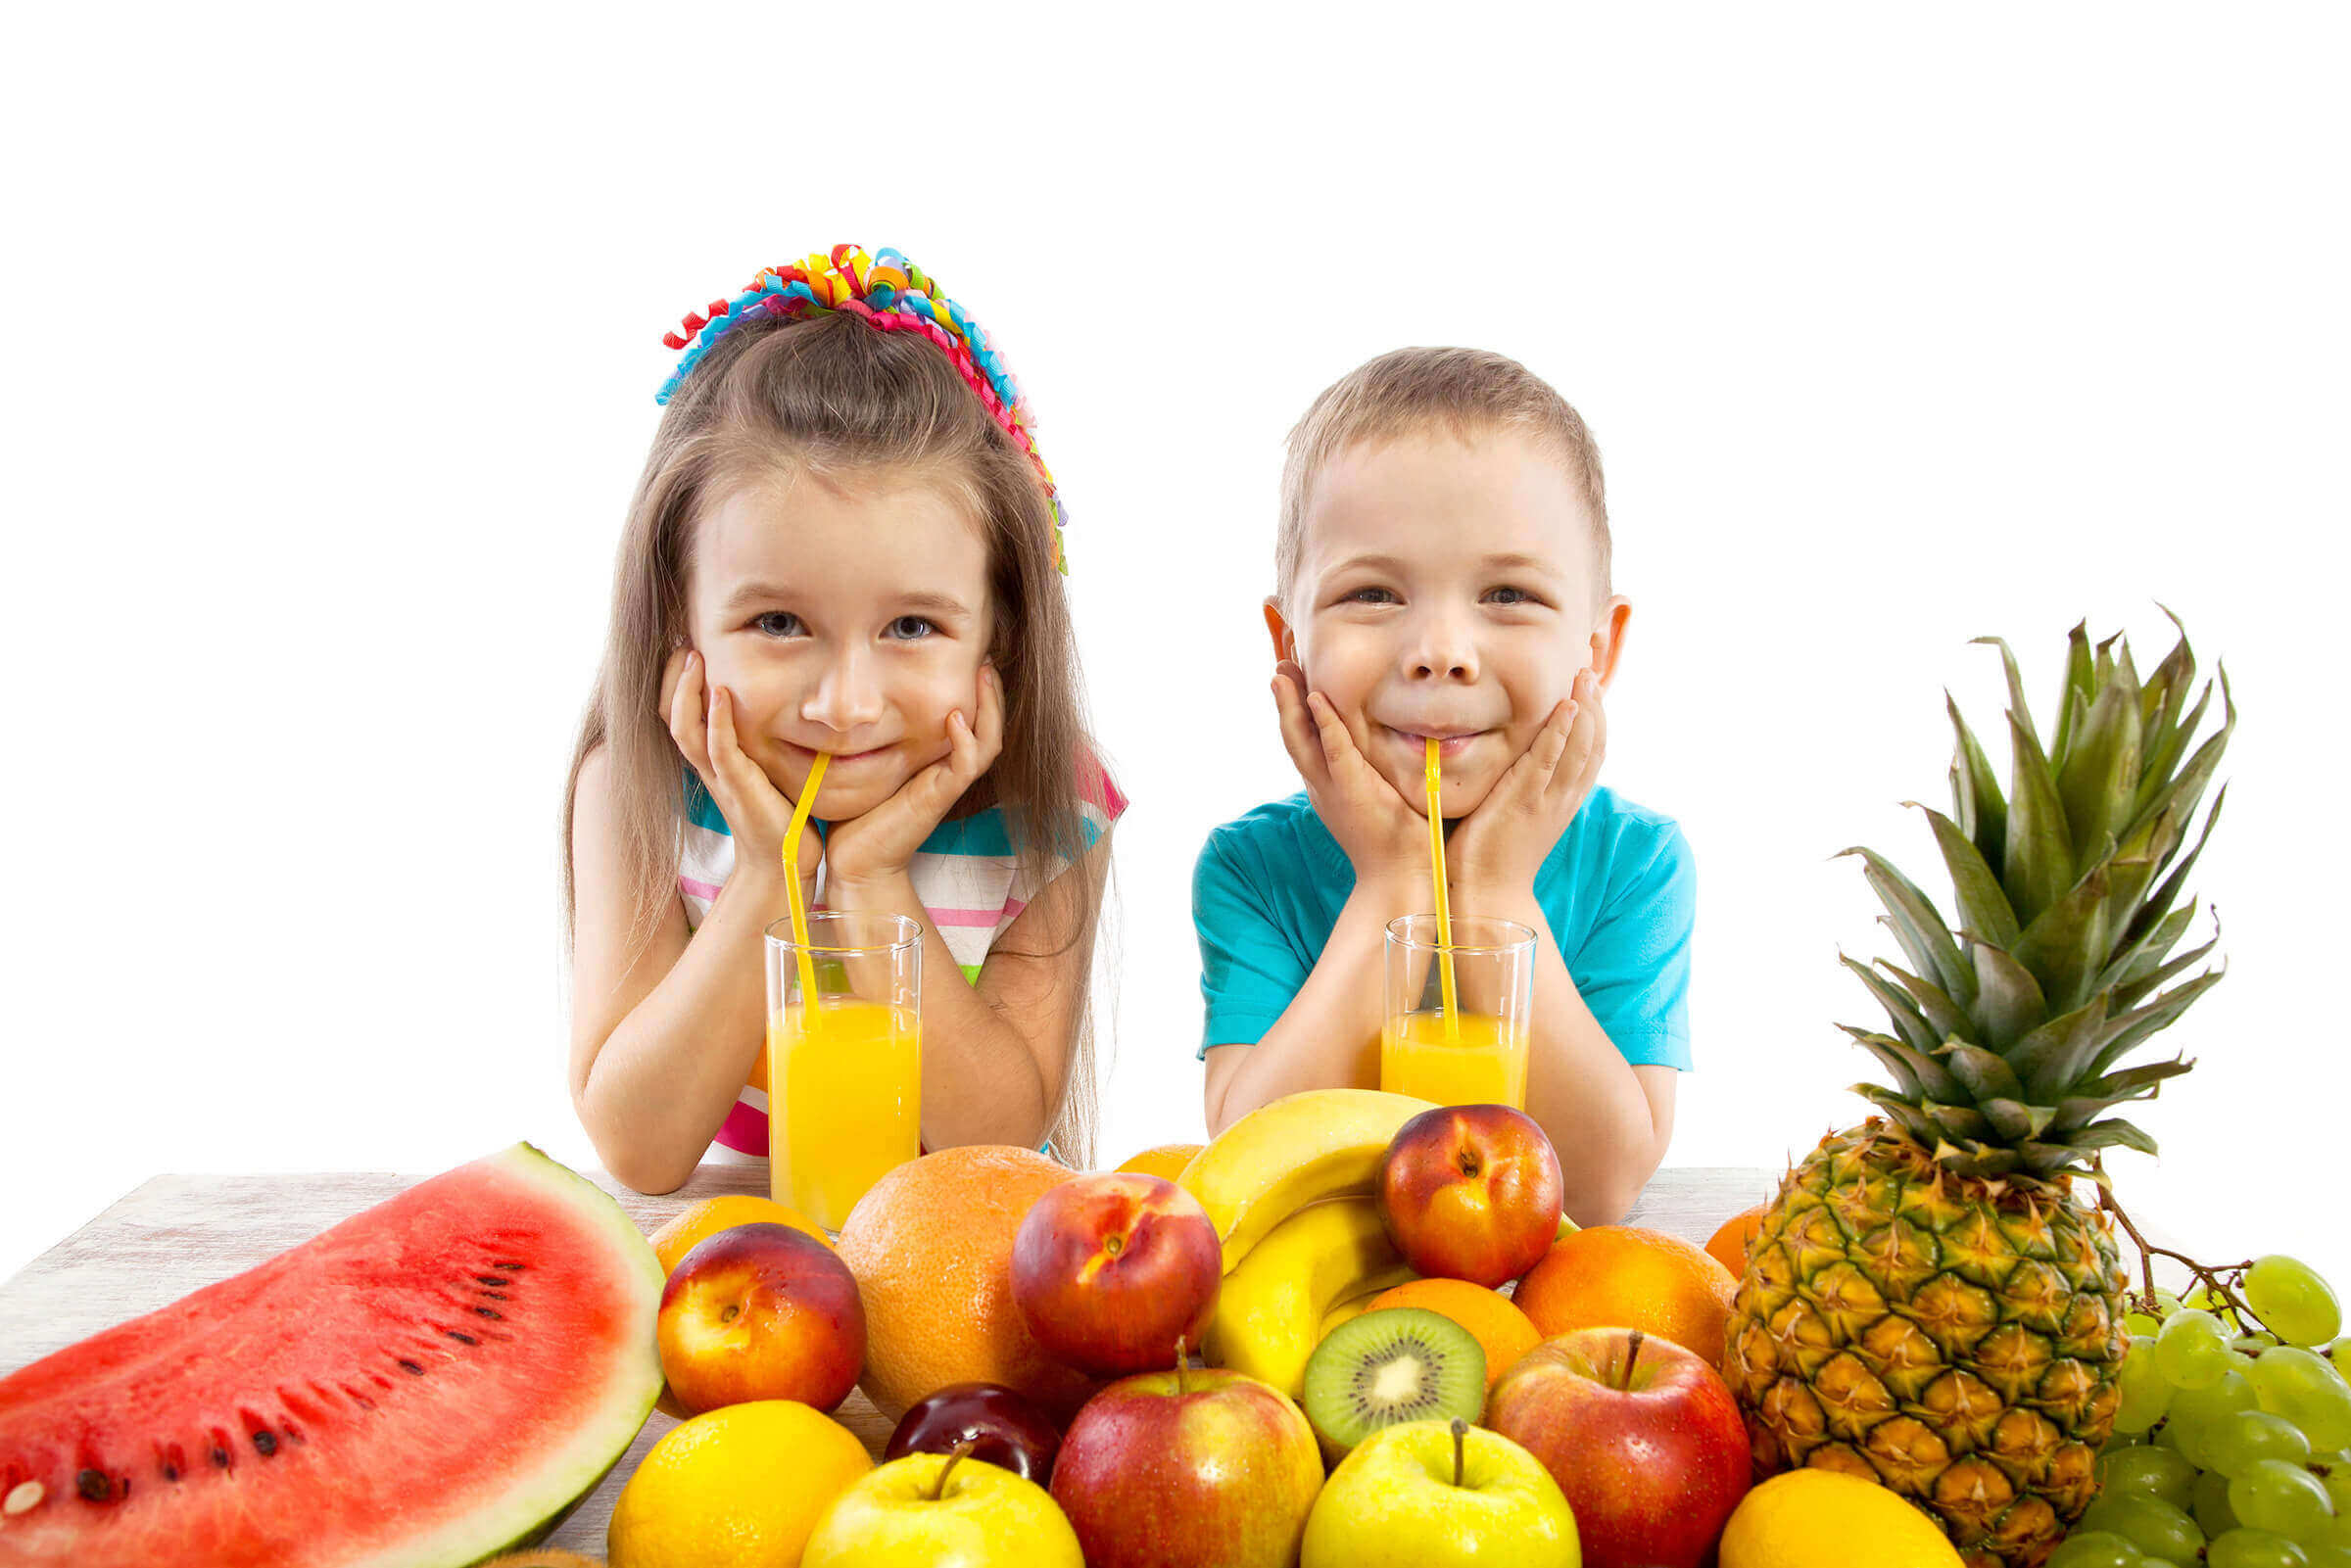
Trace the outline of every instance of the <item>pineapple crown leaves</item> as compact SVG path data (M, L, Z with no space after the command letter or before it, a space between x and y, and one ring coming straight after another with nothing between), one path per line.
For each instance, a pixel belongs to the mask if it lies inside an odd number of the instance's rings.
M2085 624L2072 631L2055 725L2045 748L2035 726L2013 651L1998 638L1977 639L1999 649L2007 679L2011 775L2004 794L1977 737L1945 692L1956 738L1949 815L1921 804L1949 878L1959 921L1952 927L1926 893L1875 850L1853 847L1909 968L1882 959L1868 966L1839 954L1888 1013L1888 1029L1846 1028L1895 1081L1852 1086L1946 1169L1973 1177L2092 1175L2100 1149L2120 1146L2154 1154L2155 1143L2133 1123L2101 1113L2143 1097L2193 1066L2184 1058L2121 1069L2121 1058L2174 1022L2226 973L2223 964L2188 975L2218 946L2218 917L2213 939L2175 956L2198 909L2183 888L2226 801L2226 785L2215 791L2191 845L2187 834L2236 720L2225 668L2188 703L2196 666L2183 627L2172 652L2142 681L2121 634L2091 647ZM2216 732L2197 741L2217 683L2224 716Z

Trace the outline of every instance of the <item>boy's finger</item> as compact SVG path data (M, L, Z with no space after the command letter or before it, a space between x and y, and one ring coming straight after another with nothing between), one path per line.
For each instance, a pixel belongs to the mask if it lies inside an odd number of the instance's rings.
M1286 675L1277 673L1271 684L1276 703L1280 731L1286 751L1303 778L1311 784L1319 784L1326 778L1326 771L1319 743L1312 732L1312 722L1295 687Z
M1351 761L1360 758L1353 737L1329 701L1319 691L1310 691L1307 699L1317 732L1317 736L1325 764L1334 774L1348 767Z

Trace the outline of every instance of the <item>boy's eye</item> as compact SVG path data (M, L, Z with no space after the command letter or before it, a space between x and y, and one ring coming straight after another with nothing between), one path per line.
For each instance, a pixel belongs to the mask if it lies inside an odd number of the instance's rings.
M1521 589L1510 586L1502 586L1489 591L1486 601L1507 605L1516 605L1538 602L1532 594Z
M1344 602L1384 603L1402 602L1392 591L1381 587L1365 587L1350 592L1344 597Z
M893 640L913 641L927 638L937 629L935 623L923 617L911 615L905 615L897 618L888 625L888 634Z
M795 637L801 633L802 627L798 617L791 612L770 611L760 615L751 623L754 629L768 636L782 638Z

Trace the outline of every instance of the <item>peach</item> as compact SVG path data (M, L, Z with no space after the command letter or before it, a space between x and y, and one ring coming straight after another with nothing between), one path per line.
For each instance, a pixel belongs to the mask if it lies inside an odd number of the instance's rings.
M832 1249L797 1229L780 1223L759 1222L723 1229L689 1250L664 1286L656 1321L659 1357L672 1394L691 1413L757 1400L793 1400L828 1413L840 1404L860 1376L866 1346L865 1315L854 1276Z
M1222 1276L1222 1245L1200 1201L1168 1180L1147 1174L1112 1172L1077 1178L1045 1191L1029 1210L1016 1236L1010 1263L1012 1297L1033 1340L1053 1358L1097 1377L1117 1377L1172 1364L1179 1342L1198 1345L1214 1307Z
M1495 1289L1540 1262L1556 1236L1563 1200L1563 1177L1557 1154L1541 1126L1523 1113L1500 1104L1433 1108L1407 1120L1391 1141L1378 1174L1376 1194L1385 1228L1408 1263L1422 1276L1453 1278Z

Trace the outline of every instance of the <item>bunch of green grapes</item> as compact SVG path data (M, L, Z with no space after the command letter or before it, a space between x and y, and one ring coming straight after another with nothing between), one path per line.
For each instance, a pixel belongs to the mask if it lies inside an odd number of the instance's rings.
M2113 1438L2097 1463L2100 1495L2048 1560L2046 1568L2184 1568L2200 1560L2214 1568L2351 1568L2351 1338L2343 1338L2341 1307L2326 1280L2294 1259L2272 1255L2246 1268L2237 1292L2250 1318L2208 1288L2182 1299L2157 1291L2154 1311L2126 1317L2131 1343L2120 1370L2121 1399Z

